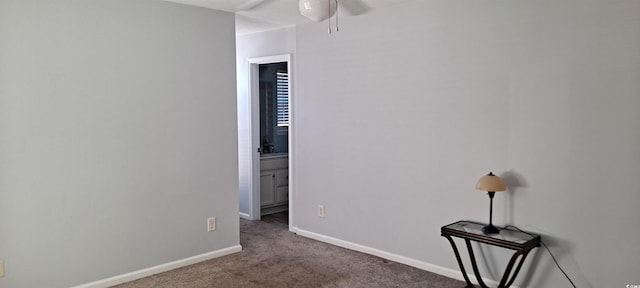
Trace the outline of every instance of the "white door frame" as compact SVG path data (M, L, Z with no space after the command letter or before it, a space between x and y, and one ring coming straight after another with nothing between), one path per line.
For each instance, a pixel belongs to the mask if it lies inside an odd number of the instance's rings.
M288 132L289 190L289 230L292 230L293 224L293 205L294 191L292 183L294 182L292 160L294 153L293 136L294 132L293 101L293 91L292 87L293 77L291 54L290 54L253 58L248 59L249 83L249 99L250 123L249 123L251 134L249 138L250 146L248 155L251 155L251 172L249 188L250 189L249 202L249 217L254 220L260 220L260 154L258 150L260 143L259 78L259 64L265 64L286 62L289 76L289 123Z

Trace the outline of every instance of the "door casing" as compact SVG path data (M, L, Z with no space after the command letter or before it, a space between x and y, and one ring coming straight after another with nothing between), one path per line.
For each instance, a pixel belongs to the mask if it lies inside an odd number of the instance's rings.
M249 155L251 155L251 172L249 188L251 192L249 196L249 217L253 220L260 220L260 154L257 149L260 145L259 77L259 65L275 63L286 62L289 76L289 122L288 133L289 191L289 230L292 231L293 226L293 206L295 195L295 188L294 167L292 159L295 157L295 147L294 143L295 135L295 125L294 106L295 100L293 87L294 77L291 53L271 56L252 58L248 59L249 70L249 93L250 129L251 133L250 138Z

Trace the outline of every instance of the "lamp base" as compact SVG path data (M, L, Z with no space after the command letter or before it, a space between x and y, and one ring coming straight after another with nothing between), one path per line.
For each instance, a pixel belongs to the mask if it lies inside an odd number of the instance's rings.
M492 225L487 225L482 228L482 232L485 234L497 234L499 233L499 229Z

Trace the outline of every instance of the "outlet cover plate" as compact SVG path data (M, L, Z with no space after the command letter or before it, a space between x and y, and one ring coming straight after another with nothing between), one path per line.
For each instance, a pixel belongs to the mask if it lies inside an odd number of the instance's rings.
M215 231L216 229L216 217L210 217L212 218L208 218L207 222L208 226L207 231L210 232Z

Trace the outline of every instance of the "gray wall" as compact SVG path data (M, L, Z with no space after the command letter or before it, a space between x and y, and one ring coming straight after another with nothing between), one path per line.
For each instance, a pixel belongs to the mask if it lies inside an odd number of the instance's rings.
M5 261L6 275L0 282L2 288L69 287L233 246L239 244L237 151L234 14L157 1L103 0L73 1L0 0L0 259ZM218 226L215 233L206 233L206 217L217 216Z
M448 242L439 235L440 226L461 219L488 221L488 196L473 188L478 178L490 171L503 176L510 187L509 192L496 194L494 217L496 224L513 224L541 234L579 287L619 287L640 283L640 247L636 244L640 236L640 176L640 1L571 0L557 1L456 1L440 0L415 2L340 20L340 32L327 35L325 25L313 23L297 27L296 135L294 219L296 227L447 268L458 269ZM532 257L533 266L518 281L521 287L569 287L544 250ZM488 260L489 277L496 279L504 269L506 253L483 248ZM326 217L318 218L316 205L324 204Z
M251 133L249 125L251 121L249 107L249 68L248 59L252 58L286 54L293 54L291 62L295 65L296 28L287 28L282 29L266 32L238 36L236 40L237 84L238 126L238 146L239 178L239 197L240 201L239 206L240 213L249 214L250 181L251 163L251 153L255 152L258 147L251 147L250 138Z

